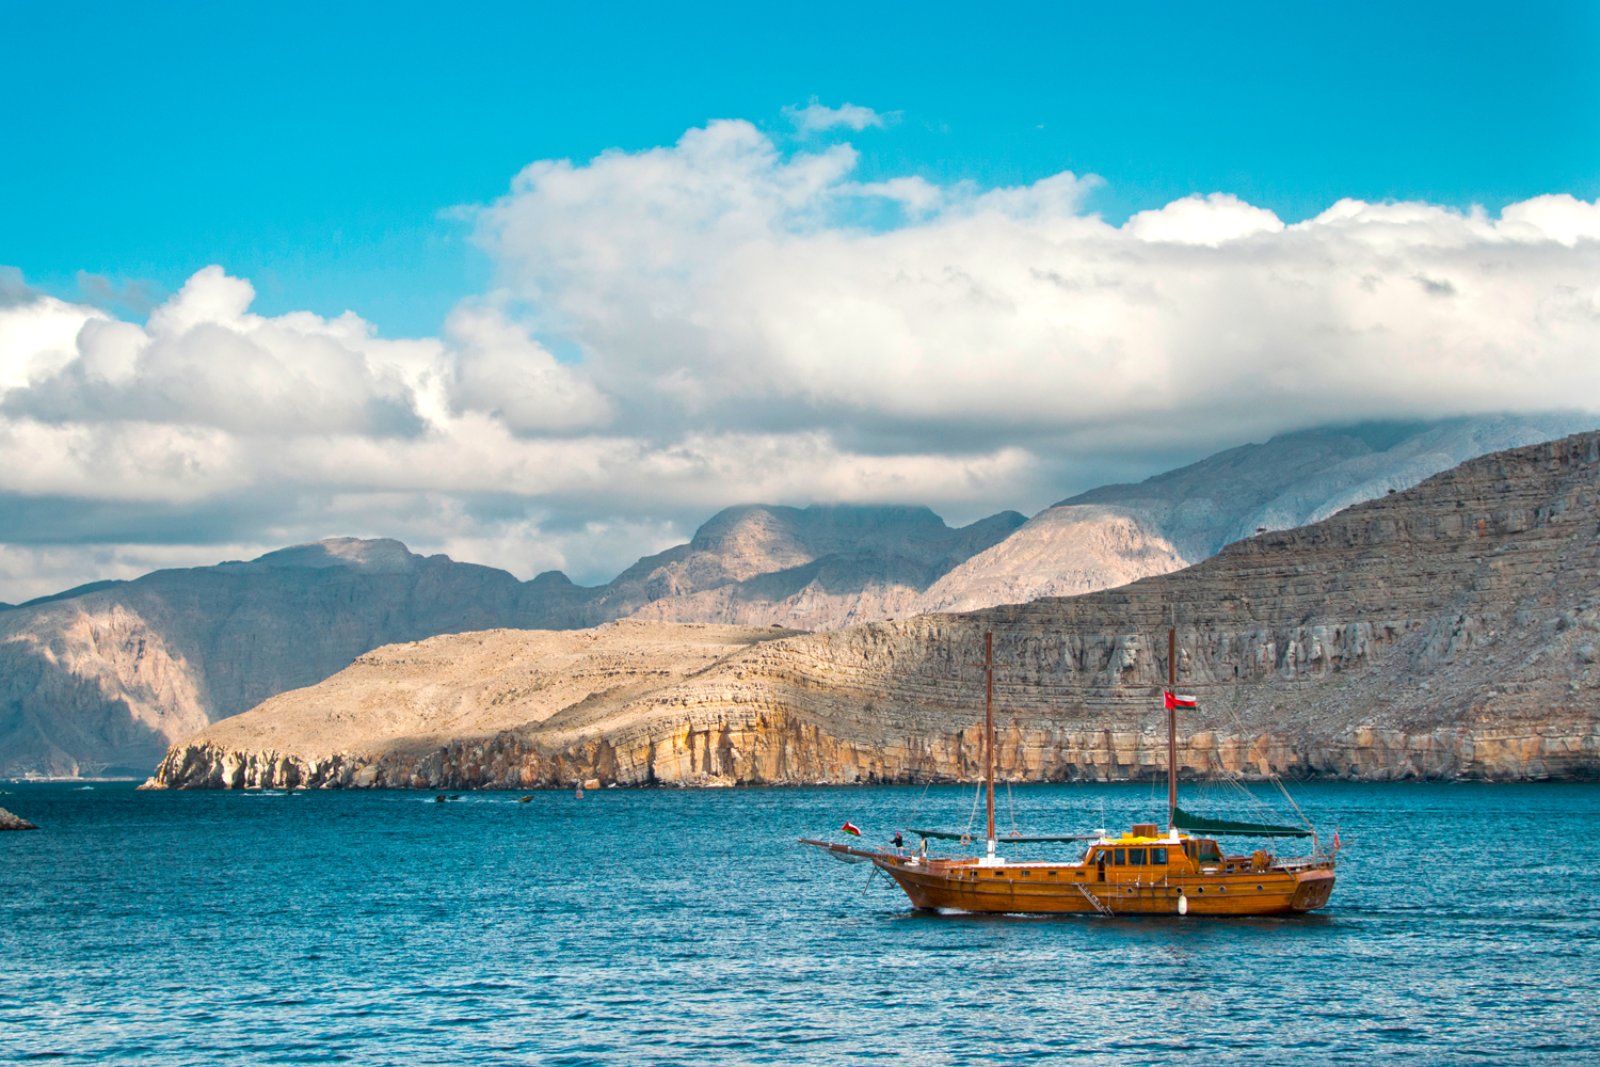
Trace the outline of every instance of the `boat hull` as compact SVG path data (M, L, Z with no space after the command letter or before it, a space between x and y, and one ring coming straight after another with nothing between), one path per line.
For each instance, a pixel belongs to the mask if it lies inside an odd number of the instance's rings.
M974 860L931 860L880 853L872 858L873 863L895 880L917 909L979 913L1254 916L1310 912L1327 905L1336 878L1331 861L1286 868L1178 875L1159 879L1098 881L1095 868L1041 864L984 864Z

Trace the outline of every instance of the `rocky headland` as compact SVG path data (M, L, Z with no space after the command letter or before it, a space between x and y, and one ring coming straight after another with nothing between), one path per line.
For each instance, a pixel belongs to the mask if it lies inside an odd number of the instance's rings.
M574 634L491 632L378 650L323 684L281 696L172 747L150 784L160 787L558 787L586 777L629 785L972 780L980 770L981 634L996 635L999 772L1009 780L1134 779L1158 773L1166 745L1158 692L1166 675L1166 626L1176 618L1182 687L1202 698L1182 724L1181 772L1362 778L1562 778L1600 775L1600 432L1490 455L1308 526L1247 537L1197 566L1108 591L955 615L932 615L811 635L630 623Z
M5 809L0 808L0 831L10 831L33 830L38 828L36 825L11 813Z

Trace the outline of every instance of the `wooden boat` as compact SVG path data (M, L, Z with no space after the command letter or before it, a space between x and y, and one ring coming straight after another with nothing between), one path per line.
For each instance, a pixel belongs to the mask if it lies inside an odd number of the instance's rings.
M1337 846L1325 853L1318 849L1314 832L1308 828L1207 819L1182 811L1177 802L1176 713L1179 706L1194 706L1175 695L1175 633L1169 633L1169 688L1164 695L1168 719L1168 820L1164 833L1156 823L1138 824L1116 838L1103 834L996 838L994 819L993 634L985 635L987 836L982 856L928 856L928 840L971 840L967 835L931 830L911 830L923 839L919 849L867 849L848 844L808 839L804 841L841 859L870 862L893 878L917 909L982 913L1259 916L1307 912L1326 906L1334 886ZM1016 845L1073 841L1087 845L1081 860L1009 862L997 853L998 844ZM1312 838L1312 854L1287 859L1261 849L1245 853L1227 853L1218 842L1219 837Z

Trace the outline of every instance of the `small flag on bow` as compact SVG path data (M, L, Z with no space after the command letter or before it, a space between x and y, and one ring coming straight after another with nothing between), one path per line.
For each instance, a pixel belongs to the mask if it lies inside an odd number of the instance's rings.
M861 831L853 823L846 821L842 828L842 832L858 837L861 837Z
M1168 691L1164 693L1166 710L1181 709L1195 709L1197 705L1197 698L1192 695L1178 695Z

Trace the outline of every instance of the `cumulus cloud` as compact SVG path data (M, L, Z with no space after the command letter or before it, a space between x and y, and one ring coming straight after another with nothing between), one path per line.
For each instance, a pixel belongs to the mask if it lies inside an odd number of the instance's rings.
M131 422L210 427L239 434L349 432L401 437L421 430L410 392L396 371L373 362L364 349L372 337L368 326L352 315L329 321L305 312L269 319L248 313L255 292L249 283L210 266L194 275L172 299L153 310L146 326L108 320L89 310L26 309L25 322L54 321L63 337L77 317L71 358L59 358L64 347L36 355L23 385L13 377L0 409L46 423Z
M1230 195L1214 193L1207 196L1191 195L1158 209L1141 212L1132 216L1122 229L1127 235L1142 242L1202 245L1215 247L1227 242L1261 234L1281 232L1285 227L1275 213L1248 204Z
M1128 479L1283 429L1371 418L1568 409L1600 396L1600 205L1555 193L1491 212L1424 203L1342 201L1299 223L1220 191L1195 194L1112 225L1085 207L1098 179L1065 172L1009 189L901 175L861 181L855 148L842 143L790 151L749 123L728 120L690 131L669 147L529 164L502 197L471 212L478 240L498 265L495 289L460 304L441 338L387 341L357 315L256 315L249 281L206 267L142 322L36 293L16 274L0 275L0 493L18 519L0 531L15 576L27 529L62 531L30 548L44 572L61 574L63 544L104 528L147 540L152 550L104 557L124 569L179 544L227 544L234 553L333 534L385 535L528 574L556 567L593 582L687 535L716 509L736 503L917 502L961 522L1007 507L1028 511L1102 481ZM817 104L794 114L817 128L876 124ZM190 515L202 537L161 516Z
M600 391L569 368L561 365L551 352L494 306L468 303L458 308L451 316L446 329L451 342L450 395L457 412L473 411L486 414L520 434L558 433L603 426L611 416L610 403Z
M1095 181L1064 172L1022 188L986 190L909 179L856 183L853 151L786 154L750 124L728 121L690 132L673 148L603 155L586 164L536 164L478 218L479 239L497 256L507 288L541 309L586 351L586 367L631 423L667 433L679 422L824 430L855 448L1041 449L1103 441L1102 449L1133 447L1180 411L1200 410L1235 438L1337 419L1563 406L1595 393L1596 205L1558 196L1510 206L1499 217L1423 203L1341 202L1294 226L1229 194L1193 195L1111 226L1082 207ZM917 210L884 226L861 225L863 199L888 197Z

